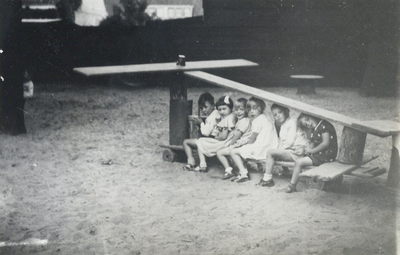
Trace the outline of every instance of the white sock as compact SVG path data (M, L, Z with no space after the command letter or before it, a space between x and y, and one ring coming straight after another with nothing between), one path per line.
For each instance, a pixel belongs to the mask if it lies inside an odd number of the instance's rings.
M199 166L202 167L207 167L207 164L205 163L200 163Z
M248 170L245 168L244 170L240 171L240 176L243 177L247 177L248 175Z
M232 167L229 167L225 169L225 173L227 173L231 174L233 169Z
M272 174L266 174L265 172L263 179L264 181L268 181L272 179Z

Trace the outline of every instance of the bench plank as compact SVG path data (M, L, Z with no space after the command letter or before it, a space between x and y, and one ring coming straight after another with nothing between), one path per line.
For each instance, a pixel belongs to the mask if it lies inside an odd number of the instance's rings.
M396 122L391 121L387 121L382 125L374 125L375 122L371 124L368 122L362 122L356 119L349 117L301 102L275 94L256 88L251 87L247 85L236 82L214 75L200 71L189 71L184 74L190 77L206 81L212 84L240 91L249 94L254 95L265 100L277 103L284 106L297 109L305 113L324 119L330 120L349 127L378 136L389 136L394 134L392 133L400 133L400 127L396 126ZM393 129L382 128L386 125L390 125Z
M368 156L370 157L365 157L362 162L358 165L348 164L343 164L337 161L332 162L330 163L326 163L307 171L301 173L300 176L303 177L312 177L310 178L316 177L321 180L324 181L331 181L344 174L347 174L359 168L360 166L365 164L377 158L377 156Z
M356 129L367 132L367 133L371 132L371 130L381 137L385 137L389 135L395 135L399 133L400 127L400 123L395 121L387 120L377 120L373 121L359 121L352 124L352 126Z
M164 63L138 64L130 65L100 66L88 67L77 67L73 69L74 71L82 74L88 76L106 75L115 74L120 74L127 73L131 74L136 73L164 72L177 71L185 71L205 69L227 68L234 67L254 66L258 66L258 64L247 60L241 59L233 59L229 60L219 60L197 61L190 61L186 62L186 66L182 66L178 65L174 62Z

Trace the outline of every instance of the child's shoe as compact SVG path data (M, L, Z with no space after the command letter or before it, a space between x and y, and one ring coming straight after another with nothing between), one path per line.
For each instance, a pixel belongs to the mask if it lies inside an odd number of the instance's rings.
M296 188L297 187L293 184L291 183L290 182L288 186L285 190L285 192L288 193L292 193L297 191Z
M207 167L204 167L198 166L194 168L193 171L197 172L201 172L205 173L209 171L208 170Z
M223 177L221 179L225 180L228 179L229 179L235 176L236 175L232 173L233 169L232 167L229 167L225 169L225 173Z
M250 179L248 174L247 174L243 176L242 175L238 175L235 179L232 180L232 182L242 183L243 182L249 181Z
M260 181L257 185L264 187L270 187L274 186L274 182L273 179L267 180L269 181L265 181L262 179L260 179Z
M226 180L231 178L235 176L235 174L233 173L225 172L224 177L223 175L222 180Z
M184 166L183 169L189 171L193 171L195 166L191 164L188 164Z

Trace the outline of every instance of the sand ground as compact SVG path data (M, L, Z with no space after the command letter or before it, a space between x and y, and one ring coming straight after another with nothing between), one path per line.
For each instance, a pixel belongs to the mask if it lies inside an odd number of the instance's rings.
M183 163L163 161L161 144L169 143L169 91L167 86L151 86L136 88L111 85L88 80L85 84L72 82L35 83L35 96L25 103L27 134L15 137L0 135L0 185L1 189L0 202L0 244L9 244L0 248L0 254L247 254L396 254L398 226L397 221L399 192L385 187L386 174L372 179L345 176L341 190L329 192L306 188L304 181L299 182L297 194L283 193L289 179L275 174L276 185L271 188L256 187L261 173L252 171L252 181L240 184L219 180L224 170L216 165L207 174L182 171ZM363 120L396 119L398 106L396 98L361 98L355 89L333 88L317 88L317 96L297 96L295 88L264 88L269 91ZM366 154L380 155L371 165L388 168L392 139L367 136ZM216 98L228 92L235 98L247 95L215 87L190 87L188 97L196 101L201 92L210 91ZM46 245L16 245L33 238L49 241ZM343 127L336 125L339 136Z

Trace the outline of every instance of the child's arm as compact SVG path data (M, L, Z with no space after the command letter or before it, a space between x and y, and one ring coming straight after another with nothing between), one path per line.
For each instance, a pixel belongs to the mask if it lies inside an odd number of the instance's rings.
M215 140L216 139L220 141L226 140L226 139L228 136L230 132L231 131L227 128L222 128L219 133L215 136Z
M242 138L243 132L240 130L236 130L236 131L233 137L230 145L234 145L238 139L240 139L241 136Z
M289 127L286 139L282 145L284 149L288 149L292 147L295 141L296 136L297 132L297 126L295 125L296 123L293 124Z
M324 132L326 133L322 133L322 142L320 144L313 148L306 148L306 152L310 154L314 154L324 150L329 147L330 141L330 133L328 132Z
M247 144L252 144L256 141L258 134L259 133L252 132L252 133Z
M210 136L210 135L212 132L216 124L217 123L214 123L206 121L206 123L200 123L200 130L203 136Z

